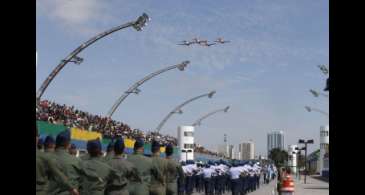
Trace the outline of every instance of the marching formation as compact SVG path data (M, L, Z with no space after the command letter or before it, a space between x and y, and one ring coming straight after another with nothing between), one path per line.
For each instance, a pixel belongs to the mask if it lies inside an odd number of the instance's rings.
M185 180L179 180L178 187L179 195L184 194L189 195L194 192L203 193L207 195L221 195L230 192L234 195L243 194L247 194L256 190L260 187L261 179L263 179L262 183L267 184L276 177L277 173L276 168L273 164L266 164L261 166L259 162L251 161L240 161L236 160L229 162L224 160L212 161L205 163L189 160L186 162L182 162L182 168L184 172Z
M36 194L57 194L114 195L170 195L183 194L190 195L194 192L210 195L221 195L231 191L233 195L240 194L246 194L260 188L260 179L263 175L264 184L275 178L276 172L276 168L271 164L262 165L256 161L235 161L229 162L224 160L203 162L195 162L191 160L179 163L172 158L173 152L173 147L171 144L167 145L165 151L166 157L161 159L160 150L161 146L159 142L154 140L151 148L152 156L148 157L144 155L144 143L143 139L137 139L134 144L134 153L126 157L123 153L124 151L124 142L122 138L118 138L108 146L107 154L103 156L100 139L92 140L87 141L87 149L88 153L80 158L75 156L75 147L71 145L71 137L69 129L58 134L56 139L48 138L44 145L44 152L38 147L36 153ZM37 146L39 135L37 129L36 136Z

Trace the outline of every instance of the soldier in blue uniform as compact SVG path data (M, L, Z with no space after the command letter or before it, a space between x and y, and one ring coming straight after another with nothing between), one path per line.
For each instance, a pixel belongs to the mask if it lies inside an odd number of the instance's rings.
M177 183L178 181L178 195L184 195L185 187L185 177L179 177ZM185 161L182 161L181 164L182 168L183 167L186 165Z

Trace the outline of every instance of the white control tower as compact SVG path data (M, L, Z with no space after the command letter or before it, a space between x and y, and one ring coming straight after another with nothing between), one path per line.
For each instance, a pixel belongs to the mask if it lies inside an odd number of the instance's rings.
M178 141L178 145L180 152L180 156L179 160L182 161L190 160L194 160L194 127L192 126L179 126L178 129L178 137L177 135Z

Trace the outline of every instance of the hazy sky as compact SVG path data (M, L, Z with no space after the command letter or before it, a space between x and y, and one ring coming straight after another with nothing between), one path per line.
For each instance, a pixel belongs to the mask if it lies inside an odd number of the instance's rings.
M310 88L323 91L326 77L318 69L318 64L328 64L328 1L308 0L281 0L277 1L263 0L225 0L216 1L204 0L164 1L142 0L137 1L115 0L37 0L37 35L36 39L38 55L37 80L37 89L55 66L76 47L96 34L112 27L134 20L145 11L151 18L151 22L140 33L131 28L117 32L99 41L79 54L85 61L80 65L69 63L52 82L43 97L60 103L64 103L95 114L105 115L117 98L135 82L151 72L189 59L191 63L185 71L172 70L152 79L139 88L143 91L138 95L131 94L114 114L113 118L128 123L131 127L146 130L153 130L168 112L187 99L214 90L218 91L212 99L203 98L185 106L183 115L174 115L165 125L161 132L176 136L177 125L189 125L206 113L230 105L229 113L219 113L203 121L202 125L196 128L195 138L197 142L215 151L218 144L222 144L224 132L228 135L228 143L236 145L241 142L251 139L255 142L256 155L266 155L267 133L273 130L281 130L285 132L285 146L296 143L299 138L314 138L315 144L309 147L309 152L319 148L319 127L328 123L328 117L316 112L308 113L304 108L305 104L328 111L328 98L314 98L309 92ZM182 40L195 38L213 40L221 36L232 42L228 44L216 45L208 48L197 46L187 47L175 45Z

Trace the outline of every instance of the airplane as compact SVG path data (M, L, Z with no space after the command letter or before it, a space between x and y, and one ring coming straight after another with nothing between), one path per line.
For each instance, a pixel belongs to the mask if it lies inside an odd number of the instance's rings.
M205 46L209 47L216 44L217 43L210 43L204 42L199 45L204 46Z
M213 42L224 44L224 43L228 43L231 41L226 41L222 38L217 38L217 40Z
M199 44L206 43L209 41L205 40L200 40L196 38L193 38L192 41L193 44Z
M194 43L192 42L191 42L184 40L185 41L181 41L183 42L176 45L182 45L189 46Z

